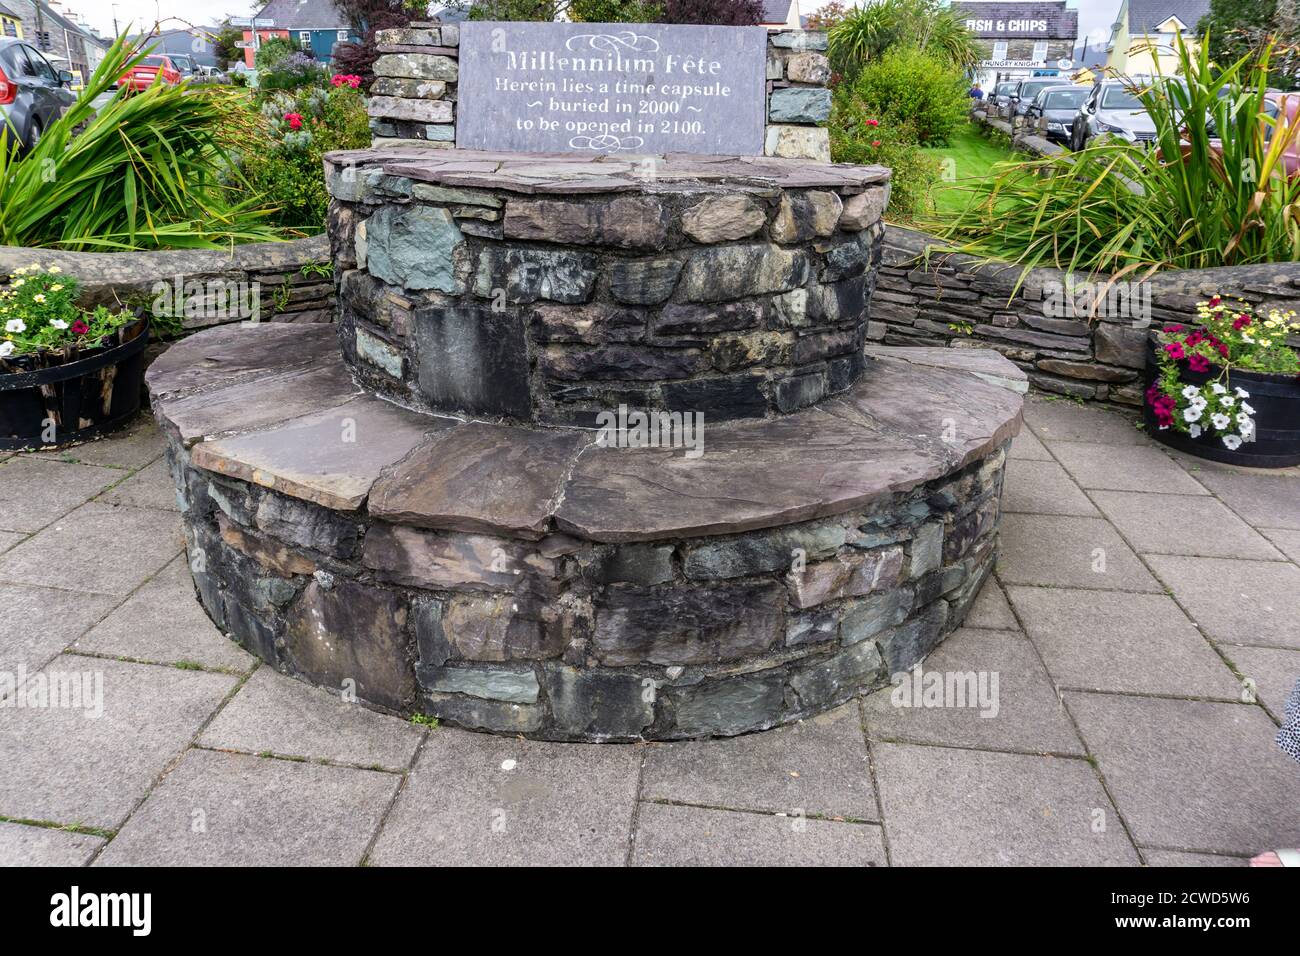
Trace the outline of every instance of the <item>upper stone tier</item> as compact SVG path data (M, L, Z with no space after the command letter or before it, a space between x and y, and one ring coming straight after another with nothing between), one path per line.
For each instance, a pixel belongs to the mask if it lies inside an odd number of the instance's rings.
M341 302L339 332L344 356L364 384L422 409L473 417L592 427L598 414L618 407L701 412L714 420L785 414L847 389L862 376L869 305L888 195L888 169L770 158L681 155L619 157L386 148L328 154L325 173L332 198L330 232Z

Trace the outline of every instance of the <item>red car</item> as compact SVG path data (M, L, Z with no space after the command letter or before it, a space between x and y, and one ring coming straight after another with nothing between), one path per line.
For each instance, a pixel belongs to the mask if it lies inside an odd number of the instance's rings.
M181 73L175 67L170 58L164 55L152 55L144 58L119 79L118 86L133 92L139 92L148 89L161 75L161 82L171 86L179 85L182 79Z

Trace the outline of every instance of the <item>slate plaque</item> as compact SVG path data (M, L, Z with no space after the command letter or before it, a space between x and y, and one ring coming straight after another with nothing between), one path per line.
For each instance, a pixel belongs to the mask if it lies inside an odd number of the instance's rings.
M461 24L456 143L462 148L527 152L565 152L611 154L670 153L762 155L766 102L766 29L761 27L469 21Z

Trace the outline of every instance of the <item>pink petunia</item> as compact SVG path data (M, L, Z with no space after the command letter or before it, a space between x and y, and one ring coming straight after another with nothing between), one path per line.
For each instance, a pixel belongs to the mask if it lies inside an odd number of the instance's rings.
M1185 356L1185 351L1182 344L1178 342L1170 342L1163 347L1166 353L1176 360L1182 360Z
M1166 333L1173 334L1180 333L1185 331L1185 326L1178 324L1172 324L1164 327L1163 331Z
M1210 363L1204 356L1197 354L1192 354L1189 359L1189 368L1195 372L1207 372L1210 367Z
M85 335L89 330L88 324L81 320L75 320L71 327L71 331L76 335Z
M1246 313L1238 316L1232 325L1233 329L1239 331L1251 324L1251 319Z

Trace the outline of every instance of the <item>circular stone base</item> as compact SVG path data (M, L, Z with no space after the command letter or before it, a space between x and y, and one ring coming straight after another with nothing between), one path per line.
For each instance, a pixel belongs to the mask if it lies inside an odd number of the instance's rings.
M466 727L554 740L623 741L740 734L807 717L881 686L925 657L962 619L994 563L1005 446L1019 429L1025 375L996 353L937 349L868 349L869 375L846 394L779 419L707 427L698 458L679 449L602 447L590 432L492 424L426 415L391 404L358 388L335 350L331 326L258 325L214 329L178 343L154 364L148 376L183 511L191 567L200 599L217 626L275 668L388 712L430 715Z

